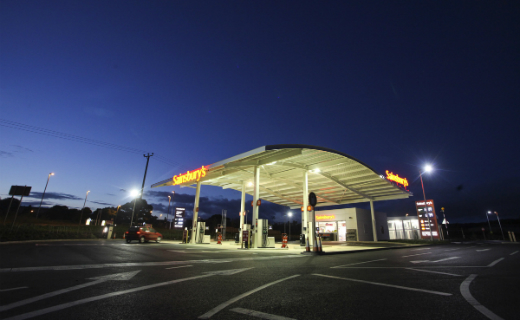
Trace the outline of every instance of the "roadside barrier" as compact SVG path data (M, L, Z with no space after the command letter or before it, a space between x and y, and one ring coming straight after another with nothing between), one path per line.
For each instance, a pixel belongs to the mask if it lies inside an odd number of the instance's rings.
M282 236L282 247L280 248L289 248L287 242L287 240L288 238L286 233L283 233Z
M217 244L222 244L222 235L220 232L218 235L218 240Z

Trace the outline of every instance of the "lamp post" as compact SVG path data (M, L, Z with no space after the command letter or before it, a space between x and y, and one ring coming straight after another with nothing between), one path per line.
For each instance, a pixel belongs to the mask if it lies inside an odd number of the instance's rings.
M433 241L433 235L431 222L429 214L427 210L426 199L425 194L423 181L422 176L422 172L420 172L420 177L423 194L425 205L424 210L428 219L428 221L430 232L430 240ZM430 165L426 165L424 169L424 171L428 173L432 171L432 166Z
M47 187L50 179L50 175L51 176L55 174L52 172L50 173L49 173L46 185L44 191L42 195L42 197L36 216L37 219L39 214L39 213L44 197L46 190Z
M491 234L493 233L491 227L488 214L492 214L491 210L490 212L489 210L486 215L486 216L490 230L490 234Z
M134 198L134 203L131 219L130 227L132 226L133 222L133 216L134 216L136 201L138 195L139 197L139 191L135 190L134 189L131 193L131 194Z
M80 214L80 218L78 226L78 232L79 230L79 226L81 225L82 215L83 211L85 207L88 195L90 191L88 191L87 190L86 195L83 207Z
M498 214L498 212L494 211L494 212L497 217L501 231L503 239L504 242L505 240L504 234L503 232L500 221Z
M167 221L169 224L169 216L170 208L171 196L168 196L169 202L167 214Z

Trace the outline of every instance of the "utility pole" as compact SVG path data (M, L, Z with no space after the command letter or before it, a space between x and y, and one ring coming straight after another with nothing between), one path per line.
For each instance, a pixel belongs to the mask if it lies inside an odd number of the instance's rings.
M140 198L142 201L142 197L144 190L145 183L147 172L147 170L149 162L150 157L154 155L154 153L153 152L150 156L149 152L148 155L142 155L147 158L147 161L144 176L141 191Z

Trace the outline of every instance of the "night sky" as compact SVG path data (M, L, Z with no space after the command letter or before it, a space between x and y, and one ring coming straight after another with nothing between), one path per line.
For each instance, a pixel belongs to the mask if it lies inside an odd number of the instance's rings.
M151 184L262 146L274 144L308 144L334 149L357 158L383 174L386 169L409 179L414 198L376 203L374 208L391 216L415 214L414 201L423 199L419 175L422 166L430 162L436 170L424 176L426 197L434 200L438 214L442 205L450 222L484 221L487 210L497 211L502 219L519 218L520 56L520 2L512 1L338 1L330 3L318 1L26 1L0 0L0 198L6 199L11 185L32 185L32 196L24 199L24 204L38 205L49 173L55 172L48 185L43 206L64 205L81 209L87 190L91 190L86 205L93 209L130 202L129 190L141 188L146 161L142 154L151 153L144 198L154 206L154 215L165 213L171 191L176 191L173 205L192 209L194 189L171 187L150 189ZM202 186L201 216L207 217L227 208L229 217L238 217L240 192ZM288 208L263 205L259 214L281 218Z

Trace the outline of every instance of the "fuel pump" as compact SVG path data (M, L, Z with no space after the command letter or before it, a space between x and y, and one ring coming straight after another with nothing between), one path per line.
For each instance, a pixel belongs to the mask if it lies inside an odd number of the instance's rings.
M203 243L203 240L205 232L205 222L197 222L197 225L195 239L195 243Z
M268 247L268 228L269 228L267 219L259 219L257 220L258 224L258 229L256 235L259 238L255 240L258 248L264 248Z

